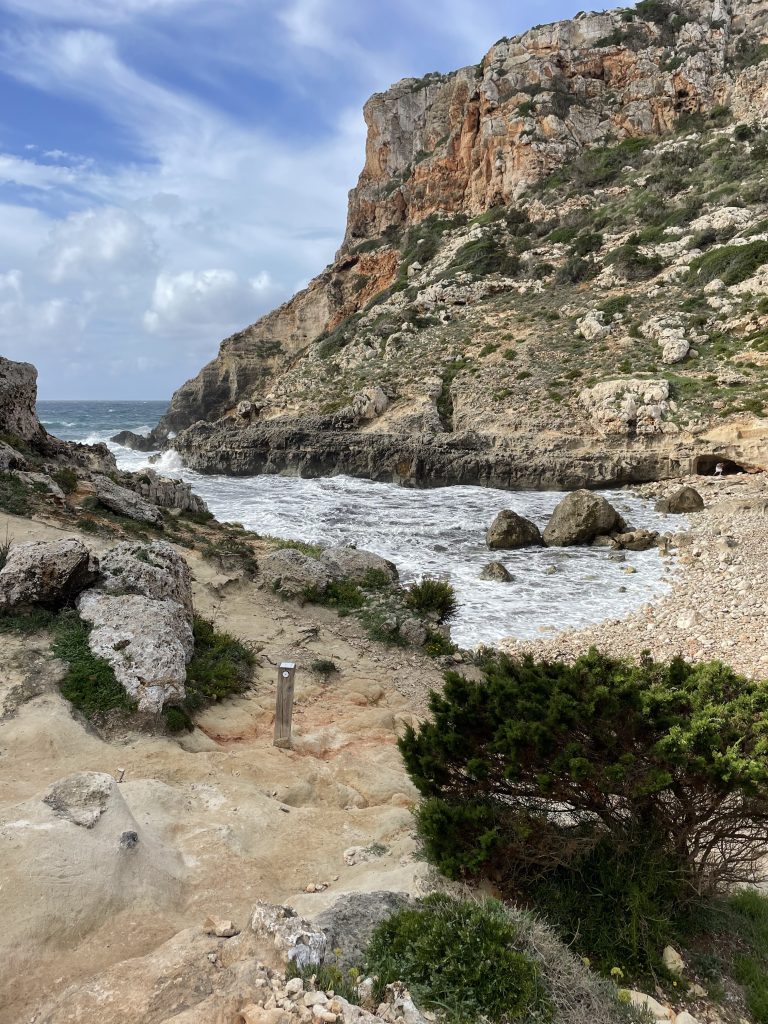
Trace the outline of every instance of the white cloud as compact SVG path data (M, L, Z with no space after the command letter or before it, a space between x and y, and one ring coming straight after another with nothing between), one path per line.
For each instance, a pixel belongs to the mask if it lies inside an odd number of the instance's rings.
M201 271L187 271L173 276L162 272L158 277L153 291L151 308L144 314L144 324L147 330L153 333L182 327L219 325L223 323L244 325L255 319L255 311L275 287L266 271L247 281L242 280L235 271L224 269L209 269Z
M45 254L51 265L51 279L55 282L70 280L104 280L104 274L118 273L121 277L151 274L157 262L157 248L152 231L145 222L130 212L112 207L106 207L73 214L54 227Z
M115 24L139 16L167 14L179 9L204 3L206 0L0 0L0 8L17 14L54 21L93 24ZM220 4L224 0L216 0Z

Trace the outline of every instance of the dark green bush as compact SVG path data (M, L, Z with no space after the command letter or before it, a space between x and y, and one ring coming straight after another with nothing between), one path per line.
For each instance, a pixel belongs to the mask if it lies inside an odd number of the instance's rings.
M664 265L663 260L656 256L645 256L636 245L626 244L611 251L605 258L606 265L613 265L628 280L633 281L650 279L655 276L662 270Z
M135 710L135 705L117 679L111 666L104 660L97 657L91 652L88 642L90 627L73 611L61 613L54 626L53 654L68 664L67 672L60 686L63 696L68 700L89 719L114 711L129 712Z
M338 672L338 668L335 663L331 659L321 658L312 662L311 667L312 671L324 676L327 676Z
M27 516L30 511L29 492L24 483L11 473L0 472L0 509L8 514L20 516Z
M502 240L490 233L464 245L457 253L447 272L448 276L455 276L459 273L467 272L477 279L496 273L508 277L514 277L519 273L521 264L518 256L507 249Z
M572 284L582 283L593 279L599 272L599 267L591 260L584 259L572 254L558 271L555 279L556 283L563 284L574 283Z
M442 894L432 894L415 906L402 909L377 927L367 951L366 970L378 978L379 987L395 981L404 981L422 1007L439 1010L452 1022L475 1022L479 1019L495 1022L530 1020L535 1010L543 1008L543 993L538 966L526 952L521 951L521 935L500 904L492 899L483 902L463 901Z
M351 580L332 581L324 591L319 590L315 587L306 587L301 595L306 602L334 608L341 612L347 612L361 608L366 604L366 597L359 587Z
M420 612L436 612L441 622L451 617L457 609L457 602L454 588L449 582L437 579L424 578L420 582L410 585L406 599L406 605Z
M58 485L65 494L69 494L73 493L77 490L78 482L78 478L76 472L67 466L53 473L52 478Z
M432 721L405 733L399 744L408 772L427 802L419 814L419 831L426 854L454 878L491 871L509 891L533 897L546 892L564 932L570 933L579 899L597 915L589 934L605 933L604 951L612 942L629 963L651 958L671 913L695 898L706 897L759 875L768 818L768 753L763 737L768 726L768 687L740 677L719 663L690 665L679 659L663 665L644 658L638 666L591 652L571 665L495 656L482 662L483 683L471 683L458 673L448 672L443 693L430 698ZM650 890L629 868L635 859L653 879Z
M167 731L172 734L176 734L186 731L191 731L194 727L192 720L189 715L183 708L171 706L163 709L163 714Z
M572 249L575 254L582 257L594 252L600 250L603 244L603 237L600 233L586 232L577 237L574 241Z
M194 643L194 654L187 667L186 698L182 707L187 711L194 711L232 695L244 692L251 684L255 659L254 654L233 636L217 631L214 623L197 615L193 621Z
M728 287L738 284L754 275L759 268L768 262L768 241L756 241L743 245L722 247L697 257L690 265L689 280L698 284L704 284L717 278L721 278Z

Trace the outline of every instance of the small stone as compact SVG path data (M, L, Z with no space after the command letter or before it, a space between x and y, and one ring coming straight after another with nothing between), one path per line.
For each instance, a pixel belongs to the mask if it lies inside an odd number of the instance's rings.
M222 938L229 938L239 934L239 929L235 927L231 920L221 919L214 916L208 916L203 925L206 934Z
M134 831L124 831L120 837L119 845L121 849L133 849L138 844L139 840L138 834Z
M491 562L483 568L478 579L506 583L511 582L513 578L511 574L501 562Z
M689 990L689 994L694 998L704 998L708 995L706 991L700 984L695 983L690 986Z
M662 955L662 961L667 970L672 974L678 977L682 976L684 968L684 963L680 953L671 946L667 945L664 949Z
M288 996L293 997L303 993L304 989L304 982L301 976L288 980L285 987L285 991Z

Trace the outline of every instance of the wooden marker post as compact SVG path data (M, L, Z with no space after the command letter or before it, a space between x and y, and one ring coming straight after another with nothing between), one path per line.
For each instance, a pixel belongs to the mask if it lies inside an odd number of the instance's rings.
M276 705L274 745L283 748L290 748L291 742L293 703L294 703L295 663L284 662L279 666Z

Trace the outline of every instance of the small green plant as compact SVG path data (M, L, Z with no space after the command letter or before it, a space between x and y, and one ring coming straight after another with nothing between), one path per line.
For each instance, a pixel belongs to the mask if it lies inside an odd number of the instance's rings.
M55 622L52 649L53 654L67 663L68 669L60 687L63 696L89 719L99 718L112 711L128 713L135 710L135 704L118 681L109 663L93 654L89 646L90 627L73 611L63 611Z
M361 973L359 969L355 968L344 969L334 964L325 963L319 967L315 965L308 965L302 968L297 967L295 961L290 960L286 969L286 976L288 980L298 977L302 978L308 985L313 984L318 991L331 991L337 996L355 1005L361 1000L356 989L361 979Z
M326 677L339 671L337 665L330 659L323 658L314 660L311 664L312 671L318 674Z
M212 621L196 616L193 622L194 646L193 656L187 667L186 698L182 708L188 712L196 711L210 703L217 702L231 695L244 692L251 685L255 655L236 638L226 633L218 632Z
M194 727L193 721L187 712L182 708L174 706L167 706L163 711L166 729L168 733L175 734L192 731Z
M296 550L305 555L312 558L319 558L323 552L322 546L315 544L307 543L295 540L289 540L267 536L263 536L262 539L271 542L276 550Z
M0 509L9 514L19 516L26 516L30 513L29 491L22 481L10 473L0 472Z
M75 524L80 531L92 534L99 533L99 525L92 519L81 517L77 519L76 524Z
M78 482L78 478L76 472L67 466L53 473L52 478L58 485L65 494L72 494L77 490Z
M458 607L455 590L448 581L428 578L424 578L419 582L411 585L406 596L406 602L407 606L422 613L436 613L440 622L445 621L454 615Z
M4 539L0 543L0 570L5 567L12 547L13 541L7 528Z
M428 656L433 658L444 657L453 654L457 649L455 645L441 633L430 629L427 634L427 638L424 644L424 651Z
M379 990L394 981L405 982L421 1007L441 1011L447 1020L456 1024L473 1024L480 1019L495 1023L531 1020L536 1009L543 1010L545 1001L538 965L522 947L520 934L500 903L490 900L479 902L460 900L441 894L432 894L418 904L398 911L376 928L366 954L366 971L377 977Z
M334 608L341 613L346 613L364 607L366 603L366 597L358 585L351 580L332 581L323 591L313 586L306 587L302 593L303 600L308 603L321 605Z

